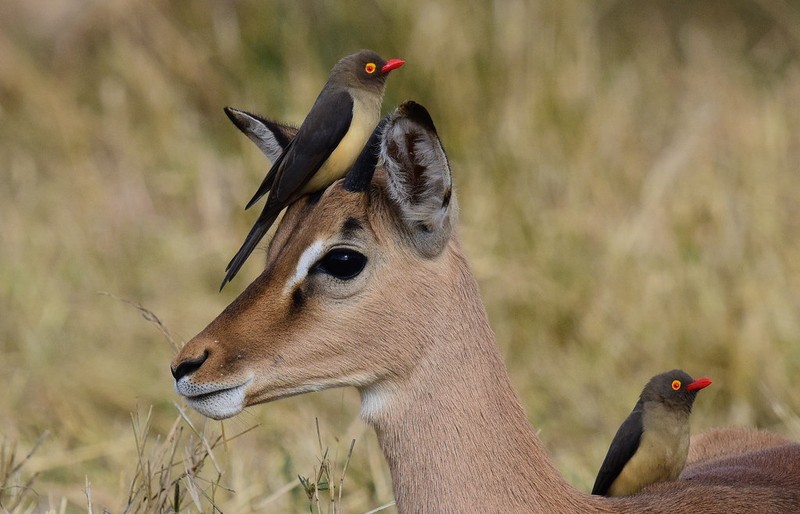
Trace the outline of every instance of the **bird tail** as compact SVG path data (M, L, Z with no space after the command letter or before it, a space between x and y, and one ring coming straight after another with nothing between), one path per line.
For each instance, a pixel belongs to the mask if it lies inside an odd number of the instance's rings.
M224 286L234 278L244 263L267 232L276 219L281 210L280 206L277 209L268 202L255 224L250 231L245 239L244 243L226 267L226 274L220 286L220 292Z
M279 171L283 166L283 162L293 145L294 139L287 144L284 150L274 163L265 177L254 195L246 205L245 210L249 209L254 204L266 194L270 192L274 184Z
M266 194L270 191L273 185L276 173L277 167L273 167L264 179L256 192L246 205L245 210L247 210L260 199Z

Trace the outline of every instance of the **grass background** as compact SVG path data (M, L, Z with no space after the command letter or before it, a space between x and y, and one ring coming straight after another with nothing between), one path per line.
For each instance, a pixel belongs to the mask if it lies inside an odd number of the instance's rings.
M513 0L489 2L438 1L314 2L310 1L6 0L0 4L0 430L0 503L22 511L159 510L154 501L128 497L133 485L161 477L157 464L175 462L170 480L180 479L184 511L211 511L211 501L224 512L307 512L309 505L295 475L312 476L321 458L314 419L319 418L323 442L340 467L352 437L357 439L341 504L346 512L363 512L391 501L391 482L374 436L357 418L358 394L349 390L328 391L254 408L224 423L179 416L168 365L175 349L137 309L100 291L143 305L156 313L180 344L204 327L260 270L257 257L221 295L216 292L223 270L257 214L241 211L268 166L256 148L230 125L221 110L227 104L299 124L338 58L365 46L408 63L389 80L384 111L409 98L429 107L451 159L462 213L461 232L514 385L556 464L573 484L588 491L611 438L649 376L676 367L715 379L694 405L693 430L728 424L758 425L800 439L800 78L800 5L784 0L554 2ZM181 478L224 430L225 438L197 476ZM22 459L45 430L49 435L29 460ZM476 481L464 469L465 488Z

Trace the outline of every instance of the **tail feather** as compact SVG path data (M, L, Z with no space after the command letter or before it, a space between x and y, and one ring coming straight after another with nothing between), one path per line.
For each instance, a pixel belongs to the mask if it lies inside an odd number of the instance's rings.
M293 148L294 139L288 143L284 150L274 163L258 188L258 189L254 195L246 205L245 210L249 209L254 204L265 195L270 192L278 179L278 175L284 167L284 161Z
M268 203L245 239L244 243L226 267L226 274L220 286L220 292L224 286L234 278L244 263L257 246L274 222L282 209L282 206L275 206Z
M246 205L245 210L248 209L266 194L269 193L273 185L276 173L277 167L273 167L269 172L264 179L256 192Z

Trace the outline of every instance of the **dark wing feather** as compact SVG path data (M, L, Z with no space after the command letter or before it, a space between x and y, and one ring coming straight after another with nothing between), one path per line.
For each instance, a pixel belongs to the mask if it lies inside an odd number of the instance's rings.
M636 452L639 446L643 432L643 407L640 401L619 428L612 442L598 473L592 492L596 495L607 495L608 491L627 463Z
M321 96L307 117L296 136L293 150L287 157L281 172L276 178L274 186L274 193L278 201L283 202L292 201L294 196L310 179L338 146L350 128L353 114L353 99L346 89Z
M280 203L292 201L294 196L313 176L336 148L349 129L353 113L353 99L345 89L336 91L325 87L301 126L295 138L273 167L252 199L247 203L249 207L271 189L274 196ZM265 188L268 177L272 182Z

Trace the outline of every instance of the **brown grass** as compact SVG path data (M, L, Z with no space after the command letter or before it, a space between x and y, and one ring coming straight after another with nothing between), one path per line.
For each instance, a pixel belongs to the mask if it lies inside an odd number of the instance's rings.
M800 437L800 398L796 393L800 350L800 9L786 0L675 2L417 1L344 5L306 1L246 2L12 2L0 3L0 372L0 438L24 456L46 430L49 436L9 482L32 487L1 490L3 506L24 495L16 510L72 512L95 510L151 512L173 507L177 483L182 511L307 512L310 506L296 475L310 476L322 461L313 419L319 418L330 455L344 456L355 438L341 510L360 513L391 502L391 483L374 437L357 418L357 395L352 391L329 391L254 408L224 424L177 412L168 363L175 349L139 314L150 308L179 345L209 322L259 270L257 257L221 295L216 292L224 267L255 216L240 210L267 168L262 155L230 125L220 109L228 104L293 122L301 122L335 59L363 46L409 62L389 82L385 110L410 97L429 107L453 163L462 213L461 231L515 386L556 462L571 482L588 490L611 437L648 377L676 366L715 379L695 405L694 428L745 423Z

